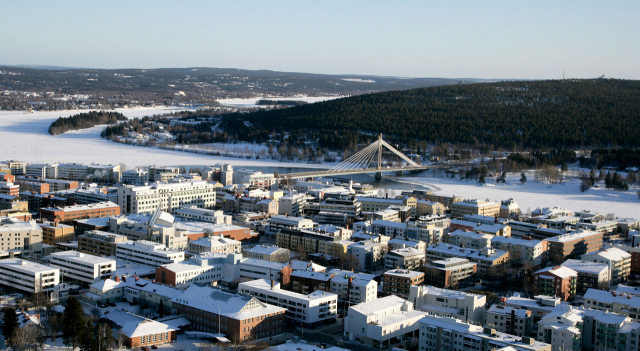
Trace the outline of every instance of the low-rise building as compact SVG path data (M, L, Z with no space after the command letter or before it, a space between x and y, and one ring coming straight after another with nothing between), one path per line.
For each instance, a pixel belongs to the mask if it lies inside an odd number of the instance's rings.
M244 291L238 294L208 286L196 284L190 286L184 293L173 299L173 305L177 313L183 314L188 319L195 330L207 333L223 333L232 341L238 343L275 336L284 333L286 308L279 307L274 303L266 303L259 298L246 295Z
M42 253L43 247L42 239L43 237L43 229L34 221L23 221L10 217L0 217L0 245L0 251L22 251L27 252Z
M567 267L577 272L576 295L583 296L589 288L602 289L607 289L610 285L609 272L609 268L607 264L575 260L569 259L562 264L562 266Z
M308 294L314 291L323 291L330 292L330 281L333 276L331 273L315 272L312 270L295 270L290 274L291 284L291 291L303 294Z
M42 228L43 234L43 243L49 245L54 245L59 242L72 241L75 239L74 228L73 226L60 223L52 222L46 222L37 224Z
M602 247L603 241L603 234L599 232L594 232L584 230L572 232L544 239L548 242L548 259L553 264L559 264L570 258L577 258L586 254L599 251Z
M64 278L70 280L86 284L91 284L111 276L116 269L116 260L92 255L72 250L68 251L57 252L50 255L50 265L59 269L62 273Z
M416 337L418 329L418 321L426 315L425 312L414 310L413 305L408 301L402 298L395 296L390 296L367 302L356 305L349 306L348 316L344 320L344 338L350 341L358 341L370 347L378 347L382 348L383 343L388 343L391 339L395 338L400 341L407 340Z
M536 323L542 318L550 314L557 306L564 305L568 306L568 302L562 302L560 298L556 297L541 295L534 296L533 299L523 297L517 292L514 296L506 298L505 306L520 309L526 309L531 311L534 317L534 323Z
M116 256L116 244L128 242L128 238L123 235L115 234L97 230L88 231L78 237L78 251L98 256Z
M338 296L339 301L348 301L351 305L374 300L377 298L378 284L375 279L375 275L360 273L355 273L351 271L347 271L338 269L334 269L328 272L328 273L333 275L330 282L331 286L330 291Z
M534 318L531 311L524 309L518 309L513 307L509 307L501 305L493 305L486 311L485 322L485 327L494 329L497 331L522 337L522 336L529 337L534 331Z
M487 216L497 217L500 212L500 204L492 202L483 201L475 199L468 199L463 201L451 204L450 206L452 218L463 218L463 216L469 214L474 215L472 214Z
M53 207L41 208L40 211L41 218L53 222L57 222L70 223L76 220L101 217L108 217L120 215L120 208L117 204L110 202L99 203L84 205L77 205L61 207Z
M276 246L259 245L255 245L250 247L243 247L242 250L243 257L251 258L268 261L277 262L286 262L290 260L290 250Z
M404 298L409 298L410 290L411 286L422 285L424 282L424 273L422 272L397 269L393 270L387 271L383 274L382 285L383 283L383 293L389 295L395 295Z
M58 268L36 263L22 259L14 258L0 259L0 284L9 288L29 293L50 292L59 284L60 271Z
M221 233L220 236L213 236L192 241L188 245L189 251L196 254L201 253L210 252L227 254L230 253L241 253L241 243L242 242L227 238L225 238Z
M612 292L596 289L588 289L583 297L584 301L584 307L596 310L611 312L622 316L631 318L636 322L640 322L640 295L624 292L610 291Z
M288 309L285 315L287 320L300 323L307 327L320 325L328 321L334 320L337 316L337 295L332 293L321 291L316 291L309 294L301 294L280 289L280 283L259 279L238 284L238 292L250 294L265 303L270 303Z
M460 319L460 320L478 325L483 323L485 315L486 296L454 290L443 289L430 286L421 285L423 286L412 286L410 289L409 301L411 301L416 309L427 312L430 315Z
M631 267L631 255L628 253L616 247L612 247L591 253L583 255L580 260L606 264L609 266L609 275L612 285L616 285L629 279Z
M177 329L172 327L165 323L145 318L125 311L114 309L111 313L104 316L116 325L124 336L124 343L129 348L145 347L149 345L159 345L177 341Z
M576 292L578 273L570 268L562 266L557 266L555 267L548 267L536 272L533 274L534 284L534 290L543 295L558 297L563 301L568 301L574 299Z
M189 206L191 207L186 207L175 210L173 214L177 218L183 219L188 221L192 221L205 222L216 224L226 224L230 225L232 221L232 216L224 215L223 211L199 208L195 206Z
M551 345L537 341L531 337L525 336L521 337L499 332L491 328L486 328L476 325L472 325L456 319L431 316L427 316L419 321L420 325L419 350L424 351L457 350L499 350L497 349L524 351L552 351Z
M388 252L385 257L385 269L395 269L414 270L418 270L425 262L425 252L414 248L409 247L407 248L397 249Z
M116 244L116 258L127 261L152 266L160 266L164 264L174 263L184 261L185 257L184 252L181 252L168 249L165 245L158 243L142 240L137 242L129 241Z
M270 218L268 224L266 228L266 233L271 235L275 235L280 231L284 229L297 230L309 230L313 229L314 225L313 220L301 217L290 217L278 215Z
M455 257L433 261L423 266L425 274L425 284L431 285L442 288L457 287L463 287L470 284L477 271L477 263L473 263L466 259Z

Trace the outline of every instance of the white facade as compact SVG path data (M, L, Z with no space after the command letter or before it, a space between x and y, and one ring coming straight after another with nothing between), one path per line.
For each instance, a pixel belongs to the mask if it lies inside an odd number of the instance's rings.
M215 189L213 185L205 181L188 181L175 183L157 183L147 186L142 186L136 187L126 186L118 187L118 204L120 205L122 213L142 213L156 211L158 207L167 212L172 212L177 209L187 207L194 206L202 208L211 208L215 206Z
M338 296L340 301L350 301L351 304L357 304L370 301L377 299L378 284L374 279L376 275L361 273L356 273L338 269L334 269L328 272L330 274L334 274L330 282L330 291Z
M230 253L241 253L241 242L229 238L225 238L221 233L219 236L213 236L192 241L188 242L189 251L193 253L201 253L210 252L227 254Z
M175 218L181 218L194 221L206 222L216 224L232 224L232 216L224 215L223 211L206 209L199 208L194 206L182 208L174 211Z
M305 194L293 194L285 196L278 198L278 214L281 215L292 216L296 216L302 213L303 208L306 201Z
M344 335L349 341L354 341L358 340L370 346L375 346L394 338L398 338L402 340L405 337L411 337L419 327L418 321L427 315L425 312L414 310L412 304L408 301L396 296L386 297L352 306L349 309L348 315L344 320Z
M347 251L350 255L356 259L358 263L356 269L360 271L367 272L383 267L385 255L388 251L388 245L384 243L366 242L362 241L348 246Z
M299 217L290 217L279 215L277 215L270 218L267 226L266 231L269 234L277 234L279 230L286 229L301 230L306 229L310 230L313 229L314 224L312 220L310 219Z
M251 170L247 169L240 169L238 170L234 170L232 174L234 184L247 184L250 186L256 186L266 188L270 188L276 181L273 174L264 174L260 171Z
M116 244L116 257L123 260L150 266L159 266L165 264L174 263L184 261L184 252L181 252L168 249L165 245L157 243L142 240L137 242L131 241Z
M116 260L78 252L73 250L69 251L64 251L50 254L50 266L59 268L62 273L64 278L91 284L108 277L116 270Z
M59 284L60 270L56 268L36 263L22 259L12 258L0 260L0 284L14 289L31 293L51 291Z
M317 291L307 295L280 289L280 284L274 282L272 287L270 282L262 279L240 283L238 286L238 292L251 294L263 302L289 309L285 315L287 319L303 323L305 325L319 325L323 322L337 317L337 295L332 293Z
M484 322L485 314L486 296L463 292L461 291L444 289L424 285L420 286L411 286L410 289L409 299L414 305L416 309L424 311L431 315L442 317L456 318L469 323L480 325Z
M76 180L80 180L84 181L87 176L87 164L72 163L67 164L59 164L57 171L58 175L58 179Z
M580 260L607 264L609 267L609 276L613 285L618 284L627 280L630 274L631 262L631 255L628 253L616 247L612 247L596 252L586 254L581 257Z
M121 182L124 184L139 185L144 185L149 182L149 174L147 170L136 168L137 169L132 169L122 172Z
M19 250L41 252L42 250L42 244L43 232L41 227L34 221L27 222L8 217L0 219L0 251L11 250Z

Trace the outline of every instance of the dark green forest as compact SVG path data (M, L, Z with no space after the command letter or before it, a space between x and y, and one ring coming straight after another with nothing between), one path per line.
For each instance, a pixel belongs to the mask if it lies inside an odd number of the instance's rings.
M92 111L90 112L82 113L68 117L60 117L52 123L48 130L49 134L54 135L58 135L71 130L76 130L94 127L95 125L116 123L119 121L126 121L127 119L123 114L115 112L97 111Z
M270 134L285 132L293 134L313 135L321 147L341 149L382 132L386 139L412 147L423 140L433 144L448 143L464 144L478 148L488 145L514 150L523 149L537 150L575 148L634 148L640 146L640 81L609 79L578 80L517 81L432 87L362 95L278 110L226 115L221 126L228 135L237 135L240 140L263 142L268 140ZM247 121L254 127L246 127Z

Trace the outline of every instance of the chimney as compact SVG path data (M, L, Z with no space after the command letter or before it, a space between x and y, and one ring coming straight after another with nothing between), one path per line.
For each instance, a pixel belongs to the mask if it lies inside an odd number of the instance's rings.
M275 286L274 280L271 280L270 283L271 290L275 289L274 288L274 284Z
M122 278L122 279L125 283L127 278L126 276L127 275L123 275Z
M116 282L120 282L120 277L118 276L116 276L115 279Z

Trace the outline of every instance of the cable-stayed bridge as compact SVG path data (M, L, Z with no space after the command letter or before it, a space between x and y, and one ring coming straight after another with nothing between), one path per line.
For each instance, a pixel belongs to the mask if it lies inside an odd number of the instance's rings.
M382 172L420 171L433 167L420 165L409 158L382 139L382 135L380 135L377 141L376 141L330 169L305 172L289 173L279 175L279 178L285 180L289 179L308 178L368 173L376 173L376 178L380 179ZM382 166L382 154L384 150L390 151L401 159L407 163L401 166Z

